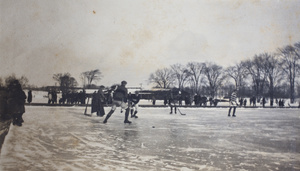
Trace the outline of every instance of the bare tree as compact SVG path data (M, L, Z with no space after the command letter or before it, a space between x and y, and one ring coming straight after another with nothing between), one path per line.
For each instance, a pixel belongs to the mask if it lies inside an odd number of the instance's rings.
M53 79L58 82L60 86L60 90L64 93L65 93L71 88L73 88L77 86L78 84L75 78L71 76L71 74L70 73L66 73L62 74L63 73L53 74Z
M26 87L28 86L28 82L29 82L28 78L24 76L22 76L19 78L17 78L15 74L13 74L11 75L6 77L5 80L5 84L6 86L10 84L12 81L17 80L18 80L22 87Z
M288 79L290 87L290 97L291 103L293 103L295 99L295 81L297 74L295 73L299 72L299 66L300 56L299 54L300 42L299 42L295 44L295 47L291 45L289 45L283 48L279 48L279 50L281 53L281 65L283 70L288 77Z
M184 65L180 64L173 64L175 65L171 65L171 69L173 74L176 79L177 85L178 83L178 87L181 91L183 89L185 84L187 80L190 75L189 71L187 69Z
M170 69L166 68L162 69L159 69L154 72L156 73L152 73L149 78L150 79L148 79L150 83L153 83L157 86L155 87L164 88L170 88L170 87L174 82L175 79L174 78L172 75L172 73Z
M187 67L189 74L190 81L195 93L199 93L201 81L202 77L201 76L202 73L204 68L204 64L203 63L193 62L189 62L187 65Z
M251 76L253 84L254 92L255 90L255 95L258 96L258 97L263 95L263 90L264 88L266 75L265 74L263 71L263 63L262 56L260 55L255 55L253 59L251 60L246 60L243 64L247 70L247 74L248 74Z
M235 83L235 87L237 88L241 88L243 86L244 80L246 77L247 76L245 68L242 62L240 63L239 63L233 66L228 67L225 71L228 76L233 79Z
M269 84L269 93L270 99L273 103L274 95L274 89L280 82L283 79L282 70L279 66L279 61L274 54L264 53L262 55L263 69L266 75L266 78Z
M205 64L203 73L206 77L208 81L210 92L210 96L214 98L219 88L222 84L222 83L226 77L226 76L227 75L223 74L223 68L221 66L211 63L207 63L209 64Z
M88 71L81 73L81 75L83 80L83 84L84 88L86 86L85 84L85 80L87 80L88 85L91 85L94 80L95 82L99 80L101 80L102 76L102 74L100 70L99 69L95 69L95 70Z

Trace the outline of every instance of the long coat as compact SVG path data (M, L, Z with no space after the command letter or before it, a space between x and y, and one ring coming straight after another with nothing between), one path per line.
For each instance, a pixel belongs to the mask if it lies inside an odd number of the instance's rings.
M8 95L6 90L4 89L0 89L0 119L4 120L9 119L9 116L7 112L7 95Z
M28 92L27 102L30 103L32 102L32 91L30 89Z
M97 115L105 115L105 113L103 105L105 102L105 97L103 91L100 90L96 93L97 92L93 93L92 102L92 109L91 113L97 112Z
M13 114L21 113L25 113L25 108L24 103L25 105L26 96L25 92L21 89L19 89L13 88L15 89L11 89L8 94L8 98L7 102L8 106L8 113Z
M92 113L97 112L99 109L99 105L98 107L99 101L99 97L98 99L97 94L95 91L92 96L91 112Z

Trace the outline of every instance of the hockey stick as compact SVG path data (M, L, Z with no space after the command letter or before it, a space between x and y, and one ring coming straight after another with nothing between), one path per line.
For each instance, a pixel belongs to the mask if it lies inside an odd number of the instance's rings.
M87 114L87 109L89 101L89 96L87 102L86 107L84 113L84 115L91 116L93 115L91 114Z
M178 107L177 109L181 115L186 115L186 114L181 112Z

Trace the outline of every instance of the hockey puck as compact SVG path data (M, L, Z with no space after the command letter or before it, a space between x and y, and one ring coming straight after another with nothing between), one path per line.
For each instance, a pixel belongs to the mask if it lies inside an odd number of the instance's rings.
M155 128L155 126L152 126L152 128Z

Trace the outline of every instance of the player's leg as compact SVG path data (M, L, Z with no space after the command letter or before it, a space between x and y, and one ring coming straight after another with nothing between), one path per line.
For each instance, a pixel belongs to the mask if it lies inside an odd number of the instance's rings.
M137 118L139 117L135 115L138 113L138 104L135 104L134 108L134 112L133 117Z
M125 112L125 116L124 123L129 123L130 124L132 122L128 120L129 112L129 108L127 108Z
M117 103L113 102L111 110L110 110L105 119L103 122L103 123L107 123L108 118L109 119L116 109L117 105Z
M176 115L177 113L177 107L175 103L174 107L174 111Z
M131 118L134 117L133 112L134 112L134 108L133 103L129 103L129 109L131 117Z
M128 105L126 104L128 103L122 102L121 104L121 108L124 109L125 109L125 116L124 123L129 123L130 125L131 121L128 120L129 115L129 111L130 109Z
M132 107L130 110L131 117L135 117L134 116L133 114L134 110Z
M231 116L236 117L235 113L236 109L236 108L235 106L233 109L233 115Z
M230 106L228 114L229 117L231 112L232 107Z

